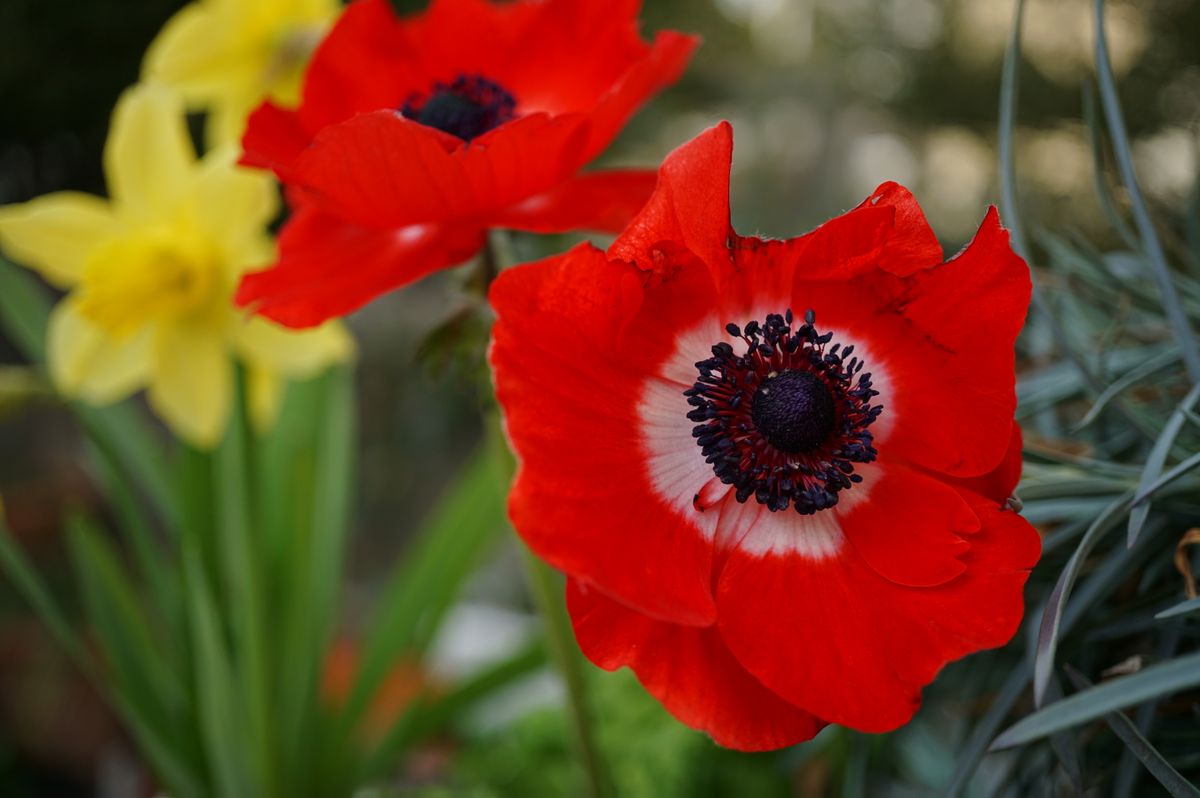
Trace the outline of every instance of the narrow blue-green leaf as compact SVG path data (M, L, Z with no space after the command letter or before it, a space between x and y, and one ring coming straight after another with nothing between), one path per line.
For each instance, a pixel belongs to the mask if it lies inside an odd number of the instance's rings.
M999 693L975 727L967 741L957 752L957 765L946 792L947 798L956 798L963 794L995 735L1024 692L1033 670L1026 660L1010 673Z
M238 694L239 688L230 657L226 649L220 616L210 592L200 559L186 542L183 558L185 588L197 701L201 738L208 761L214 795L228 798L256 794L249 788L246 730L239 718L238 706L242 703Z
M1093 181L1096 195L1102 210L1112 226L1127 246L1135 250L1140 249L1136 236L1117 211L1114 199L1105 177L1103 153L1103 137L1091 83L1085 81L1082 91L1083 118L1089 131L1090 147L1093 158Z
M1171 348L1153 358L1145 361L1127 372L1108 386L1096 399L1085 415L1072 429L1072 433L1076 433L1088 426L1095 420L1109 403L1124 391L1146 378L1161 370L1173 365L1179 360L1180 354L1177 348Z
M1149 514L1150 504L1147 500L1152 491L1150 489L1160 477L1175 440L1186 421L1184 411L1190 411L1200 397L1200 383L1196 383L1169 418L1148 456L1141 477L1137 493L1140 498L1131 511L1128 524L1127 545L1132 546L1136 541Z
M1156 614L1155 618L1161 620L1200 612L1200 597L1187 600Z
M1014 147L1015 120L1018 101L1018 72L1021 59L1021 42L1024 5L1024 0L1016 0L1012 27L1002 67L999 106L999 139L1000 203L1005 224L1009 230L1014 250L1023 257L1027 252L1023 226L1018 209Z
M1001 216L1010 233L1013 250L1027 262L1031 261L1018 204L1015 155L1015 124L1018 102L1018 72L1021 59L1021 46L1024 0L1015 0L1014 19L1002 67L999 107L998 135L1000 198ZM1058 317L1047 305L1036 282L1032 286L1031 305L1047 326L1058 348L1075 368L1082 382L1093 393L1100 391L1097 380L1070 342L1069 338Z
M1044 702L1046 690L1053 668L1058 642L1063 610L1072 588L1089 553L1104 535L1118 524L1128 510L1132 495L1131 490L1109 504L1087 530L1062 572L1048 600L1039 631L1035 659L1034 688L1035 704L1040 707Z
M1166 486L1200 466L1200 452L1191 456L1162 474L1152 483L1138 493L1134 500L1135 507L1153 496L1157 491Z
M951 798L963 794L1001 724L1023 694L1025 686L1033 675L1033 663L1027 658L1017 666L1006 681L997 698L973 731L967 743L958 750L958 764L947 793ZM1070 632L1085 614L1104 597L1112 593L1151 551L1143 545L1132 549L1120 549L1107 559L1074 591L1062 616L1060 633L1064 635Z
M1129 196L1134 220L1143 248L1151 263L1153 276L1161 293L1164 310L1171 326L1192 383L1200 386L1200 346L1181 303L1159 238L1152 222L1137 179L1121 107L1110 62L1106 38L1104 0L1094 0L1096 71L1102 106L1111 138L1118 169Z
M1019 721L1004 732L994 742L990 750L1001 750L1040 739L1060 730L1071 728L1102 717L1109 713L1140 704L1145 701L1200 686L1200 653L1194 653L1148 667L1134 674L1111 680L1044 707Z

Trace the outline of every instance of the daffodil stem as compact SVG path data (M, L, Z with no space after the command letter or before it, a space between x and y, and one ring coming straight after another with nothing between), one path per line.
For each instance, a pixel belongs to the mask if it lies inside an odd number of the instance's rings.
M528 586L543 621L548 651L562 678L565 686L578 754L588 780L588 794L593 798L609 798L615 794L609 772L594 733L594 719L584 674L584 663L575 642L570 620L565 605L562 578L527 549L522 550Z

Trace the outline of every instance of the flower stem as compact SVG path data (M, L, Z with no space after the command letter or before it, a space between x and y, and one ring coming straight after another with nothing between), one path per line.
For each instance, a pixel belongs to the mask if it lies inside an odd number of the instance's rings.
M549 653L563 679L567 694L577 751L588 780L588 794L593 798L609 798L615 794L610 775L594 735L594 721L584 676L582 658L576 646L570 621L565 605L562 582L557 573L522 545L523 558L528 585L543 621Z
M573 630L566 606L563 581L560 575L539 559L521 543L522 559L528 588L543 622L548 653L563 680L567 695L570 717L577 754L587 778L587 795L591 798L612 798L615 793L610 773L595 736L593 715L584 673L585 663L575 642ZM502 231L490 230L479 263L477 284L484 299L492 281L505 268L512 265L513 256L509 242ZM515 469L515 461L504 441L499 416L493 414L489 427L500 464L499 472L506 484L511 482Z

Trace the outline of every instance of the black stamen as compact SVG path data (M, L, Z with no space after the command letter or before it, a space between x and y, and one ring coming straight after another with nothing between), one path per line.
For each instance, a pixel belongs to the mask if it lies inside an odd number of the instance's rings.
M883 410L869 401L877 395L860 359L849 357L854 347L829 346L833 333L817 334L813 310L804 313L804 324L793 330L795 317L790 309L784 314L769 314L763 323L752 321L740 327L732 322L724 327L728 334L745 342L745 352L739 355L727 341L712 345L712 357L696 363L700 378L687 392L690 420L698 422L692 434L719 480L734 487L736 501L746 502L751 496L774 512L792 505L799 514L811 514L836 505L839 493L862 481L853 464L871 462L877 457L869 427Z
M437 82L428 95L413 95L400 108L401 115L469 141L515 118L516 99L499 84L480 75L459 75L452 83Z

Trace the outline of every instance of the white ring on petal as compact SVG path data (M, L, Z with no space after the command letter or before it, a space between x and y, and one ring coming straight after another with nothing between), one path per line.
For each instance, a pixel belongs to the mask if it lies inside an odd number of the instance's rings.
M730 521L744 528L737 542L738 548L754 556L796 555L806 559L817 561L836 556L846 542L841 521L853 508L867 500L872 492L872 483L881 475L877 464L856 464L855 473L863 475L863 481L838 494L839 501L835 507L809 515L802 515L791 509L775 512L756 502L747 502L746 506L753 504L758 513L752 518L747 518L744 508ZM722 510L721 526L727 525L725 514L732 514L730 503L737 504L728 496Z
M693 501L715 474L691 432L697 424L686 417L691 409L683 392L694 385L698 375L695 363L711 356L711 347L722 340L736 346L743 342L723 329L727 322L741 324L787 308L784 302L775 306L727 318L714 314L678 334L673 352L661 365L658 374L646 379L638 409L645 464L652 488L665 503L696 526L709 540L718 537L755 555L791 552L812 559L823 559L837 554L845 540L837 516L865 499L870 493L869 483L876 470L871 464L856 464L855 472L863 475L864 481L840 493L838 506L806 517L791 510L773 513L755 501L748 501L735 515L729 515L736 501L731 497L705 513L696 509ZM877 445L888 437L894 423L885 406L890 382L886 370L871 358L870 349L842 330L822 327L817 310L818 331L833 332L835 341L856 347L853 354L865 363L864 370L872 375L872 384L886 408L871 428ZM762 512L750 513L750 505Z

